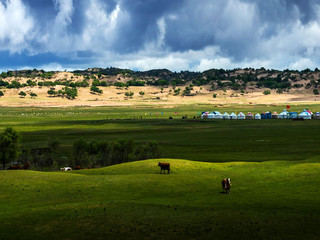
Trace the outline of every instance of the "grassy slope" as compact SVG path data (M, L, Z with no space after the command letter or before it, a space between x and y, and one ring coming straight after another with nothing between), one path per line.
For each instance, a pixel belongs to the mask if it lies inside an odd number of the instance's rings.
M0 171L0 239L124 239L213 239L287 239L316 239L320 233L318 226L320 219L319 197L320 192L319 185L320 157L294 163L286 161L255 163L238 162L228 163L204 163L181 160L164 159L160 161L170 161L172 168L172 175L160 175L156 160L143 161L119 165L101 169L85 170L69 173L52 173L25 171ZM220 182L223 177L231 177L233 186L231 195L220 194Z

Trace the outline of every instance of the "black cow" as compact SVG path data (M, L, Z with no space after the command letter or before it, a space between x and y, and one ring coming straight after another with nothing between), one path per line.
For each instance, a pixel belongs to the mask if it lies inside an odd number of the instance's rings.
M167 173L170 174L170 163L163 163L159 162L158 165L161 169L160 174L161 174L163 170L165 172L167 169Z

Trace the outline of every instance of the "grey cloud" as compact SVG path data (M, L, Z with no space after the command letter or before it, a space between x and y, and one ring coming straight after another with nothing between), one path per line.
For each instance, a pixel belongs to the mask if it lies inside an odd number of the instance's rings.
M168 55L181 54L187 58L190 51L195 54L190 61L189 66L194 66L200 62L204 65L222 63L238 63L238 67L241 63L266 62L274 62L279 66L290 65L289 58L299 63L299 57L311 59L315 62L320 63L319 51L320 45L317 41L312 41L320 32L319 0L72 0L72 11L67 11L63 17L57 21L57 17L61 10L57 4L58 0L21 0L30 13L25 17L29 22L29 30L25 34L24 42L15 45L11 44L13 40L8 37L0 39L1 51L22 51L36 54L51 53L55 55L73 58L77 61L87 61L108 62L108 56L117 57L117 62L136 55L133 63L138 63L140 58L159 57L159 66L162 59L168 59ZM98 7L98 13L90 8L94 2ZM0 0L0 4L7 6L6 1ZM216 49L206 54L206 49ZM197 61L195 53L201 53ZM112 14L117 14L116 19L112 19ZM185 67L188 61L181 61ZM17 29L14 33L19 32L19 27L13 26ZM222 61L214 61L221 57ZM162 44L155 44L160 40ZM276 54L278 60L274 60Z

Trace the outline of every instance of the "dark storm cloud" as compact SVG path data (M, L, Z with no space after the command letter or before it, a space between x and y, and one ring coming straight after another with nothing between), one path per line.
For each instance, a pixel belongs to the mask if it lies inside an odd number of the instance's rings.
M157 23L158 19L169 14L173 13L182 6L184 0L177 0L173 1L167 0L146 0L148 1L138 0L134 1L130 0L121 0L120 5L123 10L128 13L130 17L130 21L125 23L121 27L121 32L118 39L117 43L115 47L122 53L136 51L143 47L146 42L155 40L158 36L158 32Z
M114 59L132 62L133 65L147 57L154 57L156 63L168 62L167 57L179 58L180 62L191 68L204 62L209 65L223 62L236 63L241 66L255 62L257 64L272 63L279 68L293 65L301 59L306 63L320 64L319 51L320 9L318 0L162 0L6 0L0 0L0 21L0 51L10 63L15 64L6 53L22 55L17 64L23 63L23 58L35 65L36 61L47 63L51 61L59 64L84 62L88 60L88 67L97 63L108 63L112 64Z

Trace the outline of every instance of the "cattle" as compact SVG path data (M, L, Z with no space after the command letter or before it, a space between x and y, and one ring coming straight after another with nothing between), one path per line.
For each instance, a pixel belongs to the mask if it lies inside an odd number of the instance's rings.
M230 191L231 187L231 180L230 178L226 178L222 180L222 185L223 193L229 194L231 190Z
M159 162L158 165L160 168L161 169L160 174L161 174L163 170L164 172L164 174L167 169L167 173L170 174L170 163L166 163L162 162L164 163Z
M23 169L26 170L30 170L30 162L26 162L24 165Z
M72 168L70 167L64 167L59 170L63 171L72 171Z

